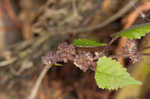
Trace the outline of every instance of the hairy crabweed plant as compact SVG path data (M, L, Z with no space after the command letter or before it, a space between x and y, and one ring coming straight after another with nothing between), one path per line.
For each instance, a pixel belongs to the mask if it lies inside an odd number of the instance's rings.
M128 38L130 44L125 48L126 52L125 55L120 55L123 57L128 57L134 60L138 60L139 57L141 57L141 55L149 55L149 53L142 53L142 51L137 51L136 47L133 41L133 39L140 39L141 37L146 35L146 33L150 32L150 24L144 24L136 26L135 26L123 31L116 33L116 37L115 37L107 44L89 40L85 39L78 39L73 41L73 44L71 44L63 43L59 45L57 51L55 52L49 52L46 56L42 57L44 64L49 64L54 65L58 63L58 62L62 62L67 63L65 62L71 61L78 67L85 72L86 71L89 69L93 71L95 71L95 79L97 84L99 88L113 90L124 87L125 86L139 84L139 85L142 84L141 82L136 80L130 76L130 75L127 71L118 61L113 59L113 57L105 55L106 49L109 48L114 41L121 36ZM89 51L84 51L77 49L81 47L86 47L84 48L91 47L103 47L103 49L101 52L95 51L94 53ZM149 48L150 48L150 47L146 47ZM129 47L130 45L130 49Z

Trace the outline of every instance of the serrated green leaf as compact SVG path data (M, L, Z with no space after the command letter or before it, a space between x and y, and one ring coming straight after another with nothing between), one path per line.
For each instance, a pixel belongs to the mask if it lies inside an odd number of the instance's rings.
M138 25L130 28L126 30L124 30L120 32L118 32L120 35L125 37L129 39L140 39L141 37L146 35L146 33L150 32L150 24L141 24L143 25Z
M101 43L94 41L86 39L77 39L73 41L73 43L75 46L86 47L93 47L104 46L108 45L105 43Z
M104 56L100 58L99 59L97 63L95 78L97 84L99 88L112 90L116 89L121 88L128 85L141 84L141 82L136 80L130 76L128 72L127 73L126 68L123 67L120 63L115 60L112 60L112 59L105 56Z

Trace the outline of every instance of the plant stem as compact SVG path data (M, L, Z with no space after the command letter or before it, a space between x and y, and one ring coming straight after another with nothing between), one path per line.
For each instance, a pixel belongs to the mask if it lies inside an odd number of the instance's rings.
M148 47L141 48L140 51L143 51L147 49L150 49L150 46L146 46Z
M129 57L133 55L134 54L124 54L120 55L114 55L109 57L114 58L123 57L126 58L124 57Z
M108 44L104 49L103 52L107 51L114 41L115 41L121 36L119 35L118 35L114 37Z
M36 82L34 87L33 87L30 95L28 99L35 99L39 88L42 81L48 71L51 67L51 65L46 65L40 74Z
M141 53L142 56L150 56L150 53Z

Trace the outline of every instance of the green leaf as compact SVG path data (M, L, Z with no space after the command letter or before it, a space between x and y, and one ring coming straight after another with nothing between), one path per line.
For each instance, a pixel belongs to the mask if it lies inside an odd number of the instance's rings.
M138 25L130 28L126 30L124 30L120 32L118 32L120 35L125 37L129 39L140 39L141 37L146 35L146 33L150 32L150 24L140 24L142 25Z
M73 43L75 46L84 47L93 47L104 46L108 45L105 43L101 43L94 41L86 39L77 39L73 41Z
M61 64L56 63L53 65L58 66L64 66Z
M141 82L136 80L130 76L128 72L127 73L126 68L123 67L120 63L115 60L112 60L112 59L105 56L104 56L100 58L99 59L97 63L95 78L97 84L99 88L112 90L124 87L124 86L136 84L141 84Z

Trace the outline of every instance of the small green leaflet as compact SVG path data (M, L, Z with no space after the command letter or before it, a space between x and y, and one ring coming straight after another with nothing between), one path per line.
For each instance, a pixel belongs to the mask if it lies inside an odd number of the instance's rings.
M62 66L62 64L55 63L54 65L57 66Z
M86 39L77 39L73 41L73 43L75 46L84 47L93 47L104 46L108 45L105 43L101 43L94 41Z
M118 32L120 35L125 37L129 39L140 39L141 37L146 35L146 33L150 32L150 24L140 24L142 25L138 25L130 28L126 30L124 30L120 32Z
M118 62L116 60L112 60L112 59L105 56L104 56L100 58L99 59L97 63L95 78L97 84L99 88L112 90L124 87L125 86L137 84L143 84L139 81L138 81L131 77L124 67Z

